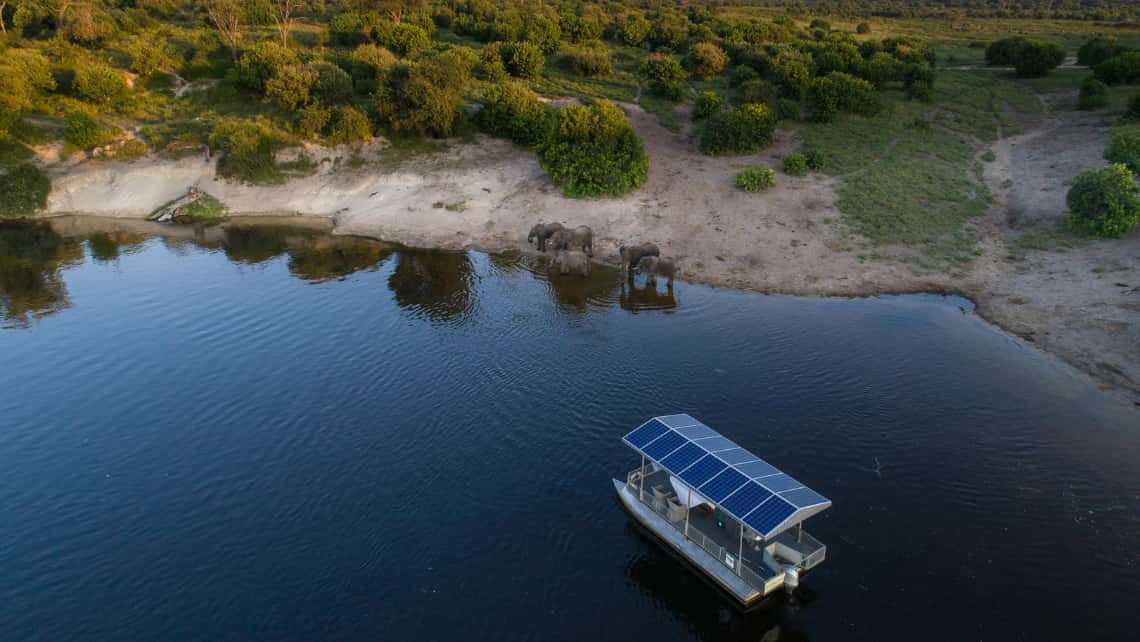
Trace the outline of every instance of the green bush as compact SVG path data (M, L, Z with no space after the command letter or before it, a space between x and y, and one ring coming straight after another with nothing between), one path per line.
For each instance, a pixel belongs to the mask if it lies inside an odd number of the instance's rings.
M470 71L463 57L450 49L421 59L413 64L399 64L389 70L377 98L377 105L380 117L398 131L411 131L438 136L450 135L470 79Z
M801 113L801 106L798 100L787 98L779 98L775 103L775 110L776 118L781 121L799 121Z
M633 14L626 17L620 28L620 39L625 46L636 47L641 46L646 40L650 32L652 27L651 23L639 14Z
M760 103L771 104L779 97L779 89L771 84L763 80L756 79L746 81L739 85L737 91L736 102L739 104Z
M507 82L491 86L481 99L483 107L479 115L478 121L482 130L494 136L507 138L520 145L532 148L539 148L549 140L558 122L558 113L553 107L541 101L536 94L517 82Z
M603 46L597 47L581 47L572 49L566 54L571 70L577 75L589 77L609 76L613 70L611 58L608 50Z
M729 82L730 86L735 88L739 86L743 83L752 80L758 80L760 77L759 73L752 66L745 64L734 66Z
M607 101L599 101L589 106L569 105L560 112L557 130L552 139L542 152L543 162L555 185L562 186L564 195L572 197L620 196L644 184L648 173L648 159L641 141L620 108Z
M770 144L777 123L770 110L765 105L747 104L738 109L723 109L709 117L703 126L700 137L700 151L707 155L746 154L756 152Z
M776 185L776 175L774 170L762 164L749 165L735 175L735 184L738 189L749 192L760 192L771 188Z
M826 168L828 164L826 156L822 151L814 149L805 149L802 153L805 159L808 169L812 171L822 171Z
M84 99L97 104L106 105L122 99L129 93L130 88L124 76L115 70L99 65L86 65L78 68L75 73L75 88L78 94Z
M1111 132L1109 141L1104 152L1104 158L1110 162L1124 164L1134 172L1140 171L1140 125L1129 125L1114 128Z
M903 66L902 73L905 90L910 98L925 101L931 101L933 94L933 88L935 77L934 67L925 63L908 63Z
M386 35L386 43L391 50L402 56L407 56L416 52L428 49L431 45L431 39L426 31L420 26L406 22L402 22L394 25Z
M212 147L222 152L217 162L217 172L222 177L250 183L274 183L280 180L281 174L274 160L274 149L277 145L275 138L266 127L256 122L229 118L218 121L209 137L209 142Z
M808 88L807 96L811 120L818 122L830 122L839 111L855 113L865 116L872 116L883 110L883 103L870 83L841 72L833 72L826 76L813 79Z
M1078 101L1078 108L1082 110L1089 110L1098 109L1107 106L1109 101L1109 94L1107 85L1100 81L1093 78L1086 78L1081 84Z
M1117 163L1106 167L1085 171L1074 179L1065 198L1069 209L1069 223L1074 229L1093 236L1110 238L1123 236L1140 223L1140 200L1132 171L1124 164Z
M0 174L0 216L18 216L30 214L45 207L51 184L49 177L34 165L25 163L18 165L7 171Z
M372 139L372 126L366 114L352 106L340 106L332 113L327 139L328 143L334 145L345 144Z
M1028 41L1020 50L1014 62L1015 70L1018 76L1029 77L1038 77L1043 76L1063 62L1066 54L1065 49L1057 43L1037 41Z
M990 44L986 49L985 56L987 63L992 66L1015 66L1020 50L1029 42L1026 38L1018 36L1013 36L997 40Z
M691 47L684 59L685 66L693 78L697 80L707 80L721 73L727 64L728 58L724 51L715 45L705 42L700 42Z
M299 111L299 117L297 125L297 132L302 136L306 138L314 139L320 136L328 124L331 118L331 110L319 104L312 104Z
M685 72L680 63L671 55L660 53L655 53L646 58L639 67L639 74L647 83L650 92L656 95L676 100L682 96L681 82L686 76Z
M887 52L877 52L859 66L858 71L858 76L870 82L876 87L881 87L886 83L902 79L904 65Z
M246 88L260 92L265 92L267 83L280 69L289 65L295 65L298 61L296 55L290 50L275 42L261 42L241 55L237 68L237 83Z
M786 95L800 98L811 80L811 72L807 65L802 61L791 59L778 62L775 69L776 74L783 88Z
M266 96L272 99L282 108L288 111L295 111L308 104L311 99L311 92L318 79L317 72L309 65L292 64L278 68L275 73L265 84L265 90Z
M551 55L557 52L560 46L562 33L561 28L557 20L540 15L532 18L525 23L522 39L537 46L546 55Z
M545 60L542 50L537 46L528 42L505 43L502 47L502 58L508 73L518 78L535 79L540 79Z
M1116 55L1122 51L1115 37L1111 36L1095 36L1084 42L1078 50L1077 61L1079 65L1094 66Z
M124 43L124 50L131 58L130 68L135 72L144 76L159 72L176 70L180 65L180 55L168 38L157 32L151 31L127 39Z
M707 118L721 109L724 103L723 98L718 94L712 91L702 91L696 98L692 114L695 120Z
M111 138L108 131L102 127L93 114L78 110L69 113L65 116L63 133L64 141L79 149L87 150L105 143Z
M1140 120L1140 92L1137 92L1130 97L1124 113L1122 117L1126 120Z
M1100 62L1094 68L1094 77L1109 85L1118 84L1132 84L1140 80L1140 52L1124 52Z
M785 173L792 176L802 176L808 173L809 169L806 157L801 153L792 153L783 158L782 168Z
M868 34L872 31L869 23L865 22L859 22L856 28L856 33L861 34Z
M349 101L353 95L353 84L352 79L347 72L335 65L321 62L310 65L316 74L316 79L311 91L315 98L324 103L330 105L343 103Z

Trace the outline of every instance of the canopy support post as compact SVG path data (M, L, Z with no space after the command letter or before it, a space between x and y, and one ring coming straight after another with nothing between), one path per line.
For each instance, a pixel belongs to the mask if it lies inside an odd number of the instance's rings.
M687 492L685 507L685 521L684 534L686 538L688 538L689 522L689 514L691 510L691 495L692 489L687 484L685 485Z
M640 469L639 482L639 500L644 502L644 480L645 476L646 456L642 453L642 460Z
M743 561L744 526L743 521L739 522L740 528L740 533L739 548L737 560L737 572L738 576L742 575Z

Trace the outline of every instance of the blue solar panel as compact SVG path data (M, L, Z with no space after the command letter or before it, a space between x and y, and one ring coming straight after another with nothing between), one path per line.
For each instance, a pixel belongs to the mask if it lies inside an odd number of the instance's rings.
M659 461L688 441L683 437L674 431L669 431L643 448L643 452L653 459Z
M698 440L698 445L711 452L723 451L738 448L737 444L726 438L720 435L711 437Z
M668 429L665 425L656 420L652 420L625 436L625 440L638 449L644 448L645 445L664 434Z
M809 488L800 488L780 494L784 499L801 508L823 504L827 503L829 500L818 493Z
M681 474L681 479L691 486L696 488L726 468L727 466L718 459L710 455L706 455Z
M677 415L671 415L659 417L657 419L663 422L669 427L674 429L686 426L701 425L698 421L688 415L682 414Z
M721 506L735 516L745 516L757 506L772 496L771 492L754 482L750 482L721 502Z
M754 479L768 475L776 474L782 472L761 459L756 461L741 464L735 467L745 474Z
M745 523L759 533L766 536L797 510L795 507L779 497L773 497L744 518Z
M682 471L706 454L704 450L692 443L688 443L677 450L659 462L669 470L678 472Z
M730 465L740 464L745 462L754 461L758 459L754 454L740 447L730 450L717 452L717 456Z
M802 483L785 474L780 474L772 476L766 477L756 480L759 483L775 493L778 493L796 488L803 487Z
M733 492L749 481L748 478L732 468L728 468L711 479L699 488L700 492L713 501L719 503Z
M702 424L693 425L679 428L677 428L677 431L689 439L698 439L706 437L710 437L720 435L716 431Z

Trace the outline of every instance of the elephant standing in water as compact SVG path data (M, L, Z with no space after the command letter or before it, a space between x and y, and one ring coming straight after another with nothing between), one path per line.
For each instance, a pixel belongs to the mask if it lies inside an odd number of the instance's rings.
M530 231L527 238L528 243L536 243L538 251L545 251L548 239L555 233L564 229L562 224L556 222L547 224L539 223L533 226Z
M559 269L559 273L563 275L572 274L577 274L587 278L590 274L591 264L589 257L582 250L560 250L557 254L555 259Z
M656 256L645 256L640 259L637 265L637 272L646 274L646 283L656 283L656 276L662 276L668 278L668 284L671 286L674 280L676 270L674 261L670 258L660 258Z
M644 257L649 256L656 257L660 255L659 249L654 243L642 243L644 244L633 246L627 246L623 245L619 247L619 252L621 256L621 269L628 277L632 278L633 270L638 267L640 260Z
M566 228L556 231L550 238L550 243L554 251L573 249L579 249L585 253L589 258L593 256L592 246L593 236L592 229L587 226L581 225L572 229Z

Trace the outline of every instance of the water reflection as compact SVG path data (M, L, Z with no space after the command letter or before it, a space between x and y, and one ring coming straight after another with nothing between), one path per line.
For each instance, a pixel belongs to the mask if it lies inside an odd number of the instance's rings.
M317 283L344 278L357 272L375 270L393 251L393 245L373 240L354 237L340 237L316 236L308 239L293 239L294 243L289 248L288 268L291 274L312 283Z
M441 322L453 322L468 317L474 306L473 286L477 280L469 254L462 252L450 252L404 249L399 252L395 269L389 278L388 283L398 305L424 315L431 320Z
M674 286L671 282L661 290L662 285L651 283L643 283L640 287L632 280L623 280L619 302L621 308L632 311L647 310L672 310L678 307L674 292Z
M82 245L74 239L65 239L46 224L32 221L0 221L0 317L6 327L26 327L32 319L46 316L68 306L66 288L60 271L63 267L81 262L83 255Z
M147 238L142 234L126 231L116 230L118 231L98 232L90 235L87 240L89 250L93 259L100 262L111 262L116 260L123 254L131 253L140 249Z

